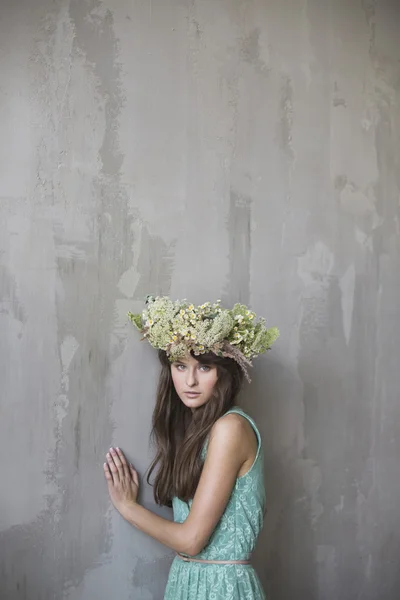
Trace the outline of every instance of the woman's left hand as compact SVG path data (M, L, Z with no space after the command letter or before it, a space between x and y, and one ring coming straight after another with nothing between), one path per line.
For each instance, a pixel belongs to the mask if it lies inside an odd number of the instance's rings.
M110 497L116 509L122 514L129 505L136 504L139 488L139 480L138 475L132 465L128 463L122 451L118 448L111 448L106 457L107 461L104 465L104 471L108 486Z

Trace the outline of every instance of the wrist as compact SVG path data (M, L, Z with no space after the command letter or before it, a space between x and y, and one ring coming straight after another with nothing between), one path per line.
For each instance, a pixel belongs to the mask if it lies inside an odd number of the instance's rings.
M124 519L129 521L132 522L138 503L133 501L129 501L131 502L126 502L121 505L118 509L120 513L123 517Z

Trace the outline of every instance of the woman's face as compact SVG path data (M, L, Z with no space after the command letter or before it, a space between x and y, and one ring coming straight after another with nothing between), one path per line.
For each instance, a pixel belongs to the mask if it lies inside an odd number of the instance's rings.
M200 364L193 356L180 359L171 365L171 373L176 392L183 403L189 408L193 410L202 406L208 402L213 392L217 379L217 366Z

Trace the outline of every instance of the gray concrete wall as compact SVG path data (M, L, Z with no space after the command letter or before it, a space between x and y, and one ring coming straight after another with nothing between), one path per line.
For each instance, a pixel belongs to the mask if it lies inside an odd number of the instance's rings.
M0 15L0 351L1 412L0 600L161 600L172 553L127 525L109 506L101 465L109 444L120 444L142 473L151 457L148 439L158 365L153 351L139 340L126 318L127 310L139 310L146 292L191 298L195 303L220 297L226 302L244 301L281 328L282 337L268 356L257 359L253 383L243 394L243 403L259 422L264 438L269 512L255 561L271 600L397 600L400 596L399 558L400 554L400 207L400 8L394 0L274 0L12 0L2 0ZM151 489L143 485L142 503L154 510Z

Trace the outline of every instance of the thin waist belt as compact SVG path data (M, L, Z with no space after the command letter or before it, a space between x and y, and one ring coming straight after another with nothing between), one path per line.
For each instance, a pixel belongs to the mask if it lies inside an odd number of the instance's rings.
M177 552L177 556L182 560L186 562L191 562L207 564L212 564L229 565L233 564L246 565L250 564L250 560L229 560L225 561L221 560L209 560L193 558L188 557L184 556Z

